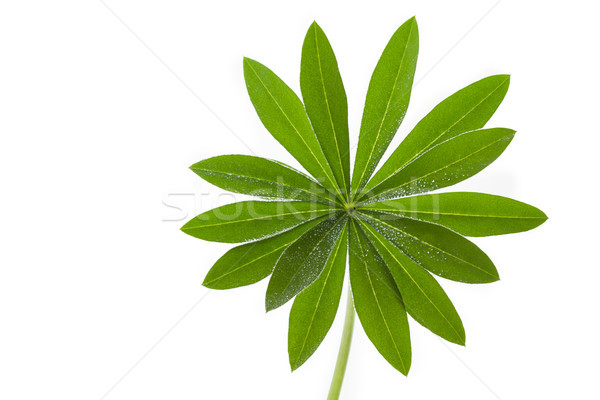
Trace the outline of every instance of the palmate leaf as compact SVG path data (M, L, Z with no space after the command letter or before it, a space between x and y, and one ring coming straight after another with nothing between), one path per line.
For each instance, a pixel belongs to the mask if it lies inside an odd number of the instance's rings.
M396 31L385 48L370 80L361 123L358 145L351 186L354 194L360 191L366 184L401 123L408 107L416 66L418 51L418 30L415 18L411 18Z
M239 243L268 237L287 230L310 220L337 210L331 206L312 202L273 202L247 201L230 204L213 209L197 216L182 227L182 231L192 236L205 240L230 243Z
M350 161L347 99L335 56L330 44L323 30L314 22L310 27L306 35L302 49L302 54L300 76L300 84L306 111L339 187L347 194L350 187Z
M334 320L338 307L342 291L346 266L347 242L347 226L345 226L332 250L325 266L319 277L305 290L296 297L290 312L288 339L288 349L290 365L293 370L297 369L313 354L328 332Z
M270 275L265 302L267 312L279 307L295 297L289 318L288 347L290 367L295 371L317 350L333 323L339 305L348 258L351 291L339 360L345 365L355 311L368 337L385 359L400 372L407 375L412 362L408 315L437 335L460 346L465 344L465 330L456 309L433 275L465 283L489 283L500 279L495 265L479 247L463 236L486 236L520 232L535 228L548 218L535 207L500 196L465 192L417 195L453 185L478 173L500 156L516 133L506 128L483 128L505 97L510 79L508 75L492 75L465 87L436 105L412 130L378 171L374 171L404 118L410 100L419 47L418 28L413 17L399 27L383 51L369 82L352 176L350 167L347 99L335 54L323 30L315 22L308 28L302 48L300 86L304 102L268 68L254 60L244 58L244 75L250 99L264 126L313 177L276 161L245 155L217 156L194 164L191 169L207 181L226 190L278 201L248 201L221 206L195 217L181 228L188 234L205 240L234 243L249 242L232 248L215 263L202 283L212 289L226 289L252 284Z
M422 195L391 200L365 205L363 209L372 210L404 216L431 222L447 227L463 235L475 237L497 235L527 231L540 225L548 218L543 212L532 206L509 198L487 194L467 192L452 192L432 195Z
M327 204L335 200L321 185L302 173L280 162L253 156L241 155L224 155L210 158L196 163L189 168L207 181L221 188L229 191L261 197L312 201Z

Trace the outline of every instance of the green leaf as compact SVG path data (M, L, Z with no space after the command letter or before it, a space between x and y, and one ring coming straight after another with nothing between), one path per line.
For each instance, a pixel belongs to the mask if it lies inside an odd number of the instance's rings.
M547 220L547 216L540 210L530 205L509 198L487 194L468 192L451 192L438 194L407 197L361 206L365 209L384 212L432 222L449 228L463 235L475 237L498 235L525 231L535 228Z
M325 217L321 217L300 225L288 231L266 239L245 244L232 248L221 257L208 272L203 282L203 286L213 289L229 289L252 284L258 282L271 274L279 257L287 247L305 232L313 227Z
M406 255L419 265L444 278L466 283L490 283L499 279L498 273L493 263L486 254L473 243L456 233L439 225L410 219L405 217L373 212L361 212L360 216Z
M433 146L465 132L482 128L494 113L504 98L509 86L510 75L494 75L478 81L458 91L440 103L418 123L369 182L363 190L368 191L401 169L407 164Z
M316 350L323 340L333 323L339 305L344 279L346 265L347 243L346 225L344 228L335 245L319 278L295 298L289 317L288 348L290 367L294 370L301 366Z
M266 297L266 310L270 311L283 305L290 299L305 289L317 279L325 267L345 224L346 218L346 213L337 213L332 216L305 233L285 250L279 259L276 265L268 285Z
M302 166L326 188L343 199L342 195L312 127L302 103L295 93L276 75L269 69L258 62L244 57L244 73L247 89L251 100L262 123L278 142L283 145L290 154L299 161Z
M385 264L353 219L350 230L350 249L349 254L350 276L353 297L356 311L365 332L382 356L395 368L403 374L407 376L411 363L411 348L409 326L405 307L394 280Z
M369 239L383 259L388 267L395 281L400 292L407 311L414 319L437 335L453 343L465 345L465 334L461 319L444 291L434 278L424 269L414 262L371 226L361 221L361 226L367 234Z
M467 132L450 139L435 146L428 150L374 188L361 199L362 202L368 201L369 203L433 190L453 185L474 175L493 162L506 148L514 136L515 131L504 128L493 128Z
M370 80L362 118L354 168L350 177L348 104L336 57L324 31L314 22L307 31L302 50L300 86L304 103L272 70L253 60L244 57L244 76L250 99L266 129L313 177L276 161L253 156L233 155L215 157L195 163L190 169L209 182L228 191L270 199L285 199L293 201L247 201L214 208L187 222L181 229L189 235L206 240L232 243L249 242L229 250L209 270L203 284L209 288L226 289L256 283L271 274L265 300L267 312L296 297L290 312L288 339L289 361L293 371L302 365L318 348L333 324L341 295L348 256L351 291L338 363L346 364L354 318L353 305L368 337L390 365L406 375L411 367L411 347L408 314L432 332L453 343L465 345L465 330L456 309L431 272L445 278L467 283L485 283L497 280L499 275L489 256L462 235L484 236L525 231L542 224L548 217L535 207L499 196L462 192L404 197L450 186L476 174L500 156L516 133L506 128L482 129L503 101L509 86L509 75L491 75L460 90L439 103L412 130L373 177L375 171L404 118L410 100L419 47L419 34L415 17L398 28L383 51ZM330 394L338 396L344 372L336 369Z
M416 20L414 16L406 22L394 33L377 64L370 81L363 113L355 162L351 185L353 194L358 193L366 184L401 123L408 107L415 71L418 53L418 30Z
M226 205L208 211L197 216L188 222L181 228L183 232L200 239L219 242L236 243L269 237L315 218L334 212L339 211L331 206L308 202L274 202L246 201Z
M207 181L223 189L238 193L246 194L260 197L271 198L302 200L329 203L335 201L322 186L309 177L294 169L280 162L253 156L243 155L224 155L207 159L194 164L190 167L194 172Z
M349 193L350 177L348 115L347 99L335 55L326 35L316 22L312 23L306 35L302 49L300 80L301 90L306 110L318 139L339 186L345 193Z

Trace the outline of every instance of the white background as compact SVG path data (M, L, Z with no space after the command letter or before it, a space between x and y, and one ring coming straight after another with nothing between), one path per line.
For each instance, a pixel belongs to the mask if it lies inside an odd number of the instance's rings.
M599 107L598 11L593 1L444 1L344 2L220 1L3 1L0 6L0 236L0 399L316 399L325 398L341 332L343 309L322 346L304 366L291 375L287 360L287 307L264 314L265 282L246 288L210 293L200 285L204 274L229 246L199 241L180 233L179 227L196 213L234 200L201 180L186 168L199 159L226 153L256 154L297 165L260 124L248 98L242 77L242 55L266 63L297 91L301 43L308 26L315 18L326 32L336 51L349 100L352 141L355 145L368 79L387 40L402 22L416 14L420 33L420 53L410 110L391 148L440 100L469 83L493 73L512 73L511 87L505 101L488 125L515 128L518 134L504 155L488 169L456 188L511 196L539 207L551 217L542 227L527 233L474 240L494 259L503 280L492 285L472 286L442 282L461 315L468 335L466 348L444 343L416 324L412 324L413 362L408 379L397 372L382 359L357 323L342 399L599 399L598 278L598 111Z

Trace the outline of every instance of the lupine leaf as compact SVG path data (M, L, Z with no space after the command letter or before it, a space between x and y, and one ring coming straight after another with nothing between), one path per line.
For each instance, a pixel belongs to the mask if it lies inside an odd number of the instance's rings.
M409 219L405 217L366 211L360 214L365 221L370 224L400 250L419 265L444 278L466 283L487 283L499 280L498 273L493 263L485 253L479 249L476 245L460 235L446 228L432 223Z
M347 99L334 52L323 30L314 22L310 27L306 35L302 49L300 84L306 111L329 164L333 172L339 187L343 189L344 193L348 193L350 184L349 149L348 114Z
M236 243L269 237L310 220L337 211L331 206L317 203L296 201L292 202L274 202L246 201L226 205L208 211L195 217L181 228L183 232L200 239L219 242Z
M244 155L224 155L210 158L196 163L190 167L194 172L207 181L221 188L229 191L261 197L312 201L326 203L334 201L333 197L319 184L314 180L289 166L279 162L259 157Z
M463 345L465 344L465 334L461 319L444 291L434 278L424 269L415 263L372 227L368 224L361 222L361 226L366 233L369 239L383 259L388 267L398 287L407 311L414 319L437 335L451 342Z
M390 40L377 64L370 81L363 113L360 130L359 139L351 186L354 193L359 192L366 184L401 123L407 110L410 98L418 54L418 30L415 18L411 18L398 28Z
M506 148L514 136L515 131L503 128L494 128L467 132L432 147L396 173L371 190L361 201L374 202L433 190L453 185L474 175L493 162Z
M278 260L268 285L266 299L266 310L270 311L279 307L313 283L319 276L325 267L346 222L346 217L344 213L337 213L317 225L305 233L295 242L286 249Z
M448 279L469 283L486 283L498 280L498 271L487 255L463 236L484 236L525 231L540 225L548 217L535 207L503 197L476 193L449 193L405 197L453 185L479 172L501 155L514 136L515 131L503 128L482 129L504 98L509 85L509 75L491 75L460 90L439 103L413 129L373 177L374 172L404 118L410 99L418 54L419 38L416 20L412 18L399 27L386 46L371 77L363 111L355 163L350 176L347 98L335 55L323 30L315 22L309 27L302 49L300 85L305 104L270 68L244 57L244 77L251 101L263 125L312 177L276 161L251 156L235 155L215 157L194 164L191 169L207 181L226 190L279 201L247 201L224 206L202 213L181 227L186 234L205 240L233 243L250 242L231 249L216 262L202 283L209 288L224 289L248 285L270 276L265 303L268 312L296 297L290 313L288 347L290 365L294 371L315 352L333 323L340 300L348 251L351 292L339 358L345 364L351 336L352 304L369 339L388 362L406 376L412 363L408 314L438 336L460 345L466 343L462 320L441 286L428 271ZM336 374L331 394L338 398L340 377Z
M350 232L349 263L352 292L356 311L365 332L382 356L395 368L403 374L407 376L411 363L411 348L409 326L405 307L395 282L384 262L358 226L352 221Z
M203 282L203 286L213 289L229 289L252 284L258 282L271 274L278 259L285 249L306 231L313 227L325 217L320 217L314 220L304 223L288 231L266 239L245 244L232 248L221 257L208 272Z
M464 132L482 128L494 113L502 101L508 89L510 80L510 75L495 75L480 80L458 91L441 102L417 124L368 183L364 190L368 191L387 178L400 170L408 163L433 146Z
M452 192L429 195L423 195L403 198L365 205L363 209L373 210L400 215L431 222L447 227L463 235L475 237L498 235L527 231L540 225L548 219L545 213L533 206L509 198L488 194L469 192Z
M343 197L338 187L330 167L321 148L302 103L295 93L278 77L270 69L256 61L244 57L244 73L247 89L251 100L262 123L278 142L284 146L289 153L293 155L308 172L333 193Z
M347 229L345 225L343 230L338 239L329 257L325 266L318 279L296 297L290 312L288 339L288 349L290 365L293 371L301 366L315 351L321 343L329 330L334 320L339 304L342 291L346 266L347 242Z

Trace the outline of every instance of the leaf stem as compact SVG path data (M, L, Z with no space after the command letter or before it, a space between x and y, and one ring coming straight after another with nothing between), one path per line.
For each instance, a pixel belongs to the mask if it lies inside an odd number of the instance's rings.
M354 324L355 314L351 288L349 285L344 326L336 364L327 400L338 400L340 394L348 359L352 337Z

